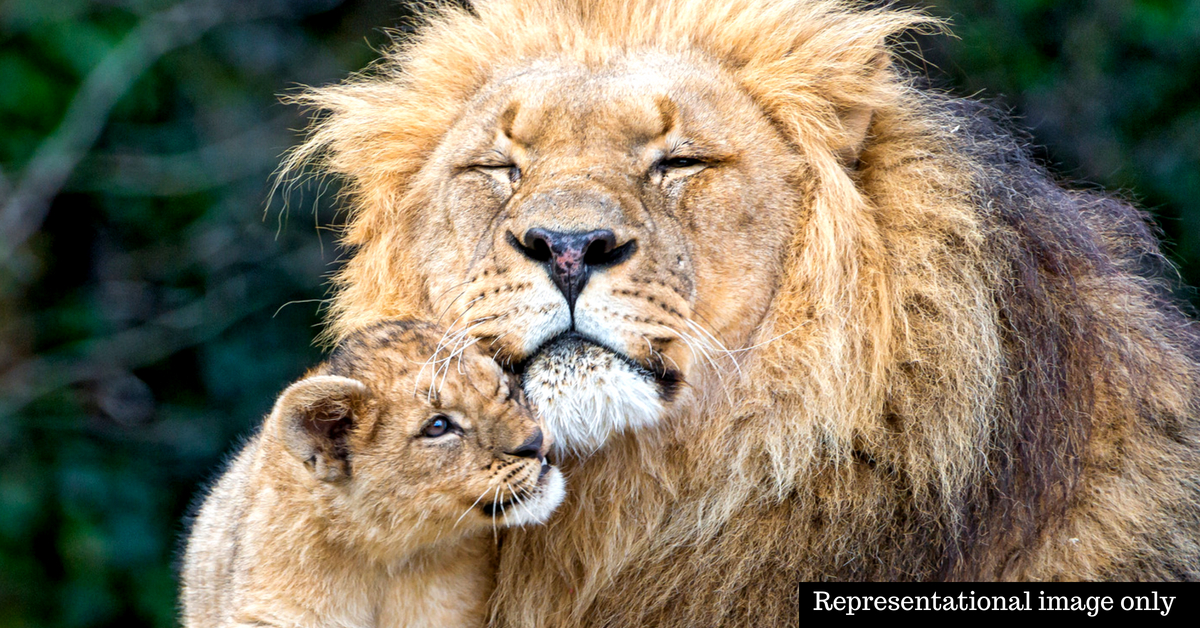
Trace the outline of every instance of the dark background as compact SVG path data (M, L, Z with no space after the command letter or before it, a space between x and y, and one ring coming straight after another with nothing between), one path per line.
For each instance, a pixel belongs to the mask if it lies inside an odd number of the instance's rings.
M384 0L0 0L0 491L0 626L168 626L176 623L174 560L186 505L232 445L269 409L276 393L322 355L312 342L320 326L325 277L337 261L335 192L313 184L296 191L285 214L281 195L270 196L271 173L306 121L276 98L301 84L324 85L368 64L388 39L382 28L402 26L408 13L404 2ZM1187 284L1200 281L1200 0L946 0L930 10L953 20L954 37L915 40L936 83L956 93L991 99L1032 130L1040 158L1065 179L1105 187L1152 210Z

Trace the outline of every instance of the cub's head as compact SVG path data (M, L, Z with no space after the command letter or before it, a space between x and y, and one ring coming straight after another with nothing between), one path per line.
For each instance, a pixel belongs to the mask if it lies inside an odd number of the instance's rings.
M319 494L326 496L332 518L341 516L365 533L364 537L386 544L399 535L409 542L451 538L477 529L543 522L564 497L563 476L545 457L551 441L521 402L520 390L495 362L471 346L449 360L431 361L444 337L441 329L422 323L388 322L363 330L345 340L326 363L284 391L278 400L266 428L313 480Z

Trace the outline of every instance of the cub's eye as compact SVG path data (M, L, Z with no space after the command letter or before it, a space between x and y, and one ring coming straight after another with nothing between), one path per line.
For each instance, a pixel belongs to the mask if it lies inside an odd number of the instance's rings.
M444 435L456 428L455 424L446 415L434 415L426 424L422 429L421 435L427 438L436 438Z

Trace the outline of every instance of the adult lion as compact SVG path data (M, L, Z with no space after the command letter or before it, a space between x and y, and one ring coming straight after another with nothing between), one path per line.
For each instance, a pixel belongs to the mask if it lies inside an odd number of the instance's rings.
M932 23L920 13L824 0L485 0L470 9L438 8L369 74L302 97L324 113L290 165L314 159L345 180L353 207L346 239L355 252L338 277L332 331L336 337L384 317L436 315L455 325L441 356L478 341L524 376L526 392L556 432L569 495L548 526L507 534L494 609L498 624L523 626L772 625L793 623L798 579L1067 579L1200 578L1200 459L1197 333L1168 297L1159 273L1165 263L1142 213L1116 199L1060 188L982 106L918 89L894 64L888 38Z

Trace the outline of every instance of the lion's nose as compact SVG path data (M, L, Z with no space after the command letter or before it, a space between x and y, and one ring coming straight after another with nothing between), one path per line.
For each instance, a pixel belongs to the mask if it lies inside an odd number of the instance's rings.
M585 286L590 275L593 270L618 264L626 260L636 250L636 242L632 239L619 246L615 234L609 229L584 232L558 232L540 228L533 228L526 231L522 240L509 233L510 243L528 258L545 266L557 288L563 293L572 312L576 300Z

